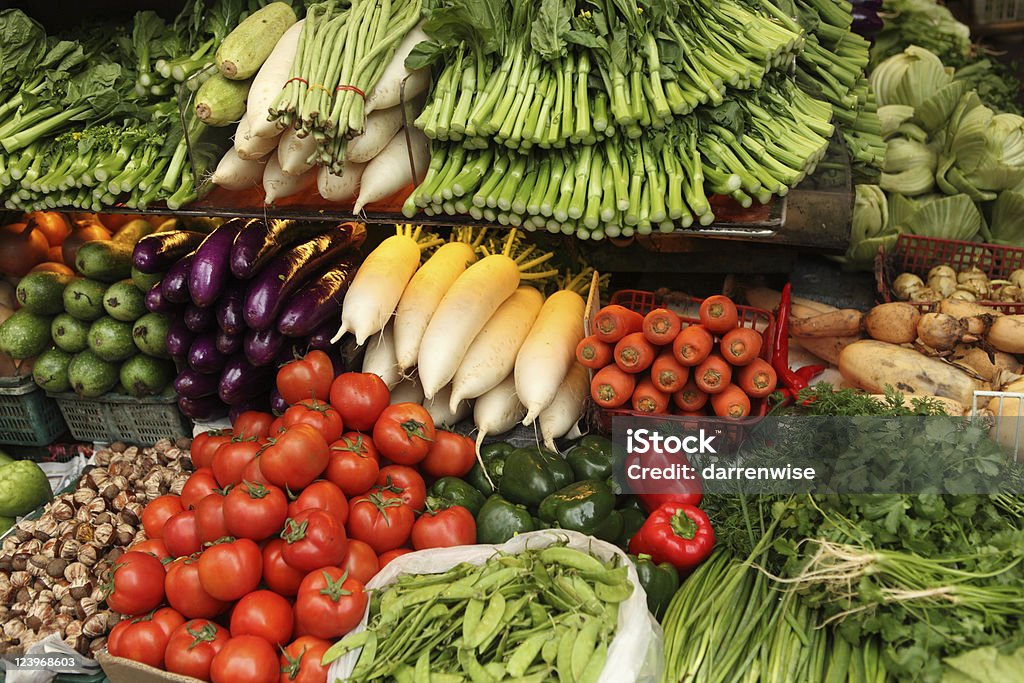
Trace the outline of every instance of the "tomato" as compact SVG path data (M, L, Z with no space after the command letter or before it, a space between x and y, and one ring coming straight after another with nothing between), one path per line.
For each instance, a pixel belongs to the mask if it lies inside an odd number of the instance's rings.
M133 544L127 551L148 553L153 555L161 561L173 559L168 551L164 542L162 539L149 539Z
M282 433L285 429L284 418L282 414L281 416L277 417L271 425L268 435L271 438L275 437Z
M287 599L269 590L257 590L243 597L236 605L231 615L230 630L232 636L247 635L257 635L274 645L284 645L291 639L294 619L292 607Z
M165 577L164 567L160 560L148 553L138 552L127 552L119 558L113 568L109 584L105 587L107 603L111 609L122 614L132 616L152 611L162 603L165 597L163 585Z
M178 612L170 608L162 608L142 617L118 623L112 631L108 639L108 650L111 655L126 658L158 668L163 668L166 647L173 632L186 621Z
M398 465L389 465L380 470L376 481L377 487L383 491L395 494L416 512L421 512L424 508L426 496L426 485L421 475L414 468Z
M263 570L263 580L269 588L275 592L284 596L294 596L307 572L293 568L285 562L282 552L285 545L285 540L279 538L268 541L262 548Z
M382 570L385 566L398 557L413 552L410 548L397 548L392 550L391 550L384 553L379 556L380 569Z
M288 505L288 517L294 517L303 510L319 508L326 511L335 517L343 527L348 517L348 501L340 488L330 481L318 480L306 487L298 497Z
M164 524L171 517L183 510L179 495L164 495L154 499L144 508L141 518L142 524L148 538L162 538Z
M165 651L165 669L169 672L208 681L212 660L230 638L228 631L215 623L205 619L193 619L179 626L171 635Z
M255 437L258 439L266 438L269 434L271 425L275 418L271 413L256 411L245 411L236 418L232 425L234 435L244 438L251 437Z
M212 468L216 480L221 487L238 484L241 480L246 467L260 453L261 445L255 437L250 437L243 439L236 437L219 447L214 456Z
M379 572L379 562L376 554L368 544L362 541L349 539L348 552L344 562L340 567L348 572L350 576L365 584Z
M298 633L328 639L343 636L360 623L368 602L368 597L361 582L348 576L347 572L337 567L324 567L308 574L301 584L295 605L296 628Z
M425 513L415 522L411 534L412 546L417 550L476 544L476 524L472 514L469 510L461 506L453 506L437 512L429 511Z
M228 607L228 603L215 599L206 592L200 581L196 556L188 558L180 558L168 565L165 585L168 601L173 608L187 618L211 618L220 614Z
M409 537L414 521L414 514L412 509L400 499L383 495L379 493L370 493L351 502L347 529L351 537L365 542L378 554L397 548L403 545Z
M250 635L231 637L212 661L210 675L211 683L278 683L280 668L278 656L273 645L261 637Z
M294 405L304 400L312 398L323 401L329 399L334 373L333 365L325 352L319 350L309 351L304 358L292 361L281 367L277 374L276 385L280 394L289 405Z
M377 374L367 373L346 372L334 379L330 389L330 403L340 414L344 423L348 428L366 432L371 430L381 414L390 403L390 393L384 381Z
M283 649L280 660L281 668L280 683L326 683L330 665L322 665L321 661L324 654L332 644L326 640L312 636L301 636Z
M163 533L163 539L168 553L173 557L179 557L193 554L198 552L203 548L198 536L196 519L194 510L185 510L168 519L164 526Z
M307 509L288 519L280 537L286 542L282 552L285 561L294 568L308 572L321 567L340 565L345 558L348 544L344 526L331 514L321 509Z
M224 516L224 504L226 496L222 493L213 493L200 500L195 509L197 534L201 543L211 543L230 534L227 528Z
M382 456L397 464L404 465L414 465L425 458L435 438L435 429L433 421L426 409L416 403L400 403L386 407L373 427L373 439Z
M214 492L218 487L218 483L210 467L204 467L197 470L191 474L182 489L180 497L182 508L187 510L195 507L198 502L207 495Z
M299 424L289 428L274 440L261 454L260 468L265 477L274 485L296 492L308 485L326 470L329 458L329 450L328 443L318 431L310 425Z
M426 457L419 465L423 472L435 478L440 478L448 476L457 477L463 477L471 470L476 463L475 442L468 437L445 430L436 430L435 439Z
M266 486L261 484L245 481L232 488L225 498L223 506L224 521L230 536L261 541L278 533L288 516L288 500L283 490L272 485Z
M258 456L250 461L243 472L242 481L244 481L266 485L272 485L262 472L260 465L261 456Z
M200 580L204 589L216 599L226 601L236 600L256 589L262 574L262 556L259 546L251 539L241 539L224 541L209 547L199 557L198 564Z
M191 445L190 452L193 465L197 470L204 467L209 467L212 463L214 454L221 445L231 440L233 433L229 430L210 430L196 436L193 440Z
M355 432L348 432L339 440L331 444L328 464L325 475L327 479L333 482L349 497L361 495L369 491L376 481L379 467L377 450L370 438Z
M317 429L328 443L332 442L340 438L343 432L343 420L340 414L330 404L320 400L313 399L301 402L289 408L283 415L285 427L289 427L299 424L307 424Z

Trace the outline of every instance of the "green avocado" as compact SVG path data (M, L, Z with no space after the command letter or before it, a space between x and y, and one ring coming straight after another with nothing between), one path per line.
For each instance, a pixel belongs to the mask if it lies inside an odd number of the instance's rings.
M33 370L33 377L37 385L46 391L59 393L68 391L70 387L68 376L68 367L74 355L57 348L52 348L41 354L36 360Z
M139 354L125 361L120 368L120 382L124 387L127 394L136 397L141 397L161 394L175 375L173 364L169 361L151 357L144 354Z
M90 321L96 320L104 315L103 298L108 285L101 282L84 278L75 280L68 284L63 293L63 301L65 311L79 320Z
M124 360L134 355L137 351L132 339L132 324L128 322L122 322L108 316L104 316L93 323L89 330L88 337L89 348L99 357L103 360L112 362Z
M68 378L72 389L78 394L84 397L96 397L108 392L117 384L119 376L118 365L105 361L89 349L74 356L68 367Z
M88 346L88 339L89 323L78 319L66 313L62 313L52 320L50 333L56 346L66 352L73 354L85 350Z
M5 352L13 358L19 360L31 358L40 354L51 344L50 330L52 317L34 314L25 309L20 309L9 317L4 323L0 324L0 351Z
M115 283L109 287L103 297L103 305L106 313L116 320L127 322L133 322L146 314L145 301L145 295L135 284L132 280L128 279Z
M130 276L134 245L110 240L95 240L84 243L77 253L75 261L76 270L89 278L106 282L115 282Z
M64 311L63 292L68 283L74 279L73 275L51 272L33 272L23 277L18 284L16 292L17 299L24 309L40 315L54 315Z
M132 332L136 347L144 354L157 358L169 358L166 346L166 341L170 322L168 317L157 313L149 313L138 319L135 323Z
M164 273L145 274L133 267L131 271L131 279L139 290L145 293L149 292L153 286L162 280Z

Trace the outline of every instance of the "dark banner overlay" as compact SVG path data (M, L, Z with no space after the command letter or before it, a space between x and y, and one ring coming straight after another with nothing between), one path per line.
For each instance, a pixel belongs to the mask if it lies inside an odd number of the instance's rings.
M990 423L981 418L927 417L782 417L757 418L740 424L711 418L612 418L612 437L615 447L615 480L624 493L657 494L701 490L705 493L735 494L788 493L846 494L865 493L948 494L1024 494L1024 453L1018 453L990 438Z

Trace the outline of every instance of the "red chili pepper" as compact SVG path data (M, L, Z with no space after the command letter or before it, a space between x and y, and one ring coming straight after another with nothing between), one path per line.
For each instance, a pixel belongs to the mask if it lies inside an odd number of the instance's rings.
M807 387L809 381L789 367L789 325L791 293L791 284L787 283L783 288L776 316L776 327L774 333L774 340L772 363L778 377L781 391L789 398L795 397L799 391Z
M630 553L649 555L655 563L668 562L682 573L689 573L710 556L714 547L715 535L707 515L700 509L688 504L666 503L653 512L629 542Z
M825 370L827 366L821 365L810 365L799 368L794 373L808 384Z

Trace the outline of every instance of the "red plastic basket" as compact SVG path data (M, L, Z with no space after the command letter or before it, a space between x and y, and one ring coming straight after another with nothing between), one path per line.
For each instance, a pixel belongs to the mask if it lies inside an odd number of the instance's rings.
M985 272L990 279L1006 279L1015 270L1024 268L1024 248L1020 248L903 234L899 236L891 252L880 251L875 262L876 284L880 300L887 303L898 300L893 293L892 283L901 273L909 272L924 278L932 267L939 265L947 265L958 271L974 266ZM1014 302L980 301L976 303L1001 311L1006 314L1024 314L1024 303ZM931 310L936 307L936 303L910 302L924 310Z

